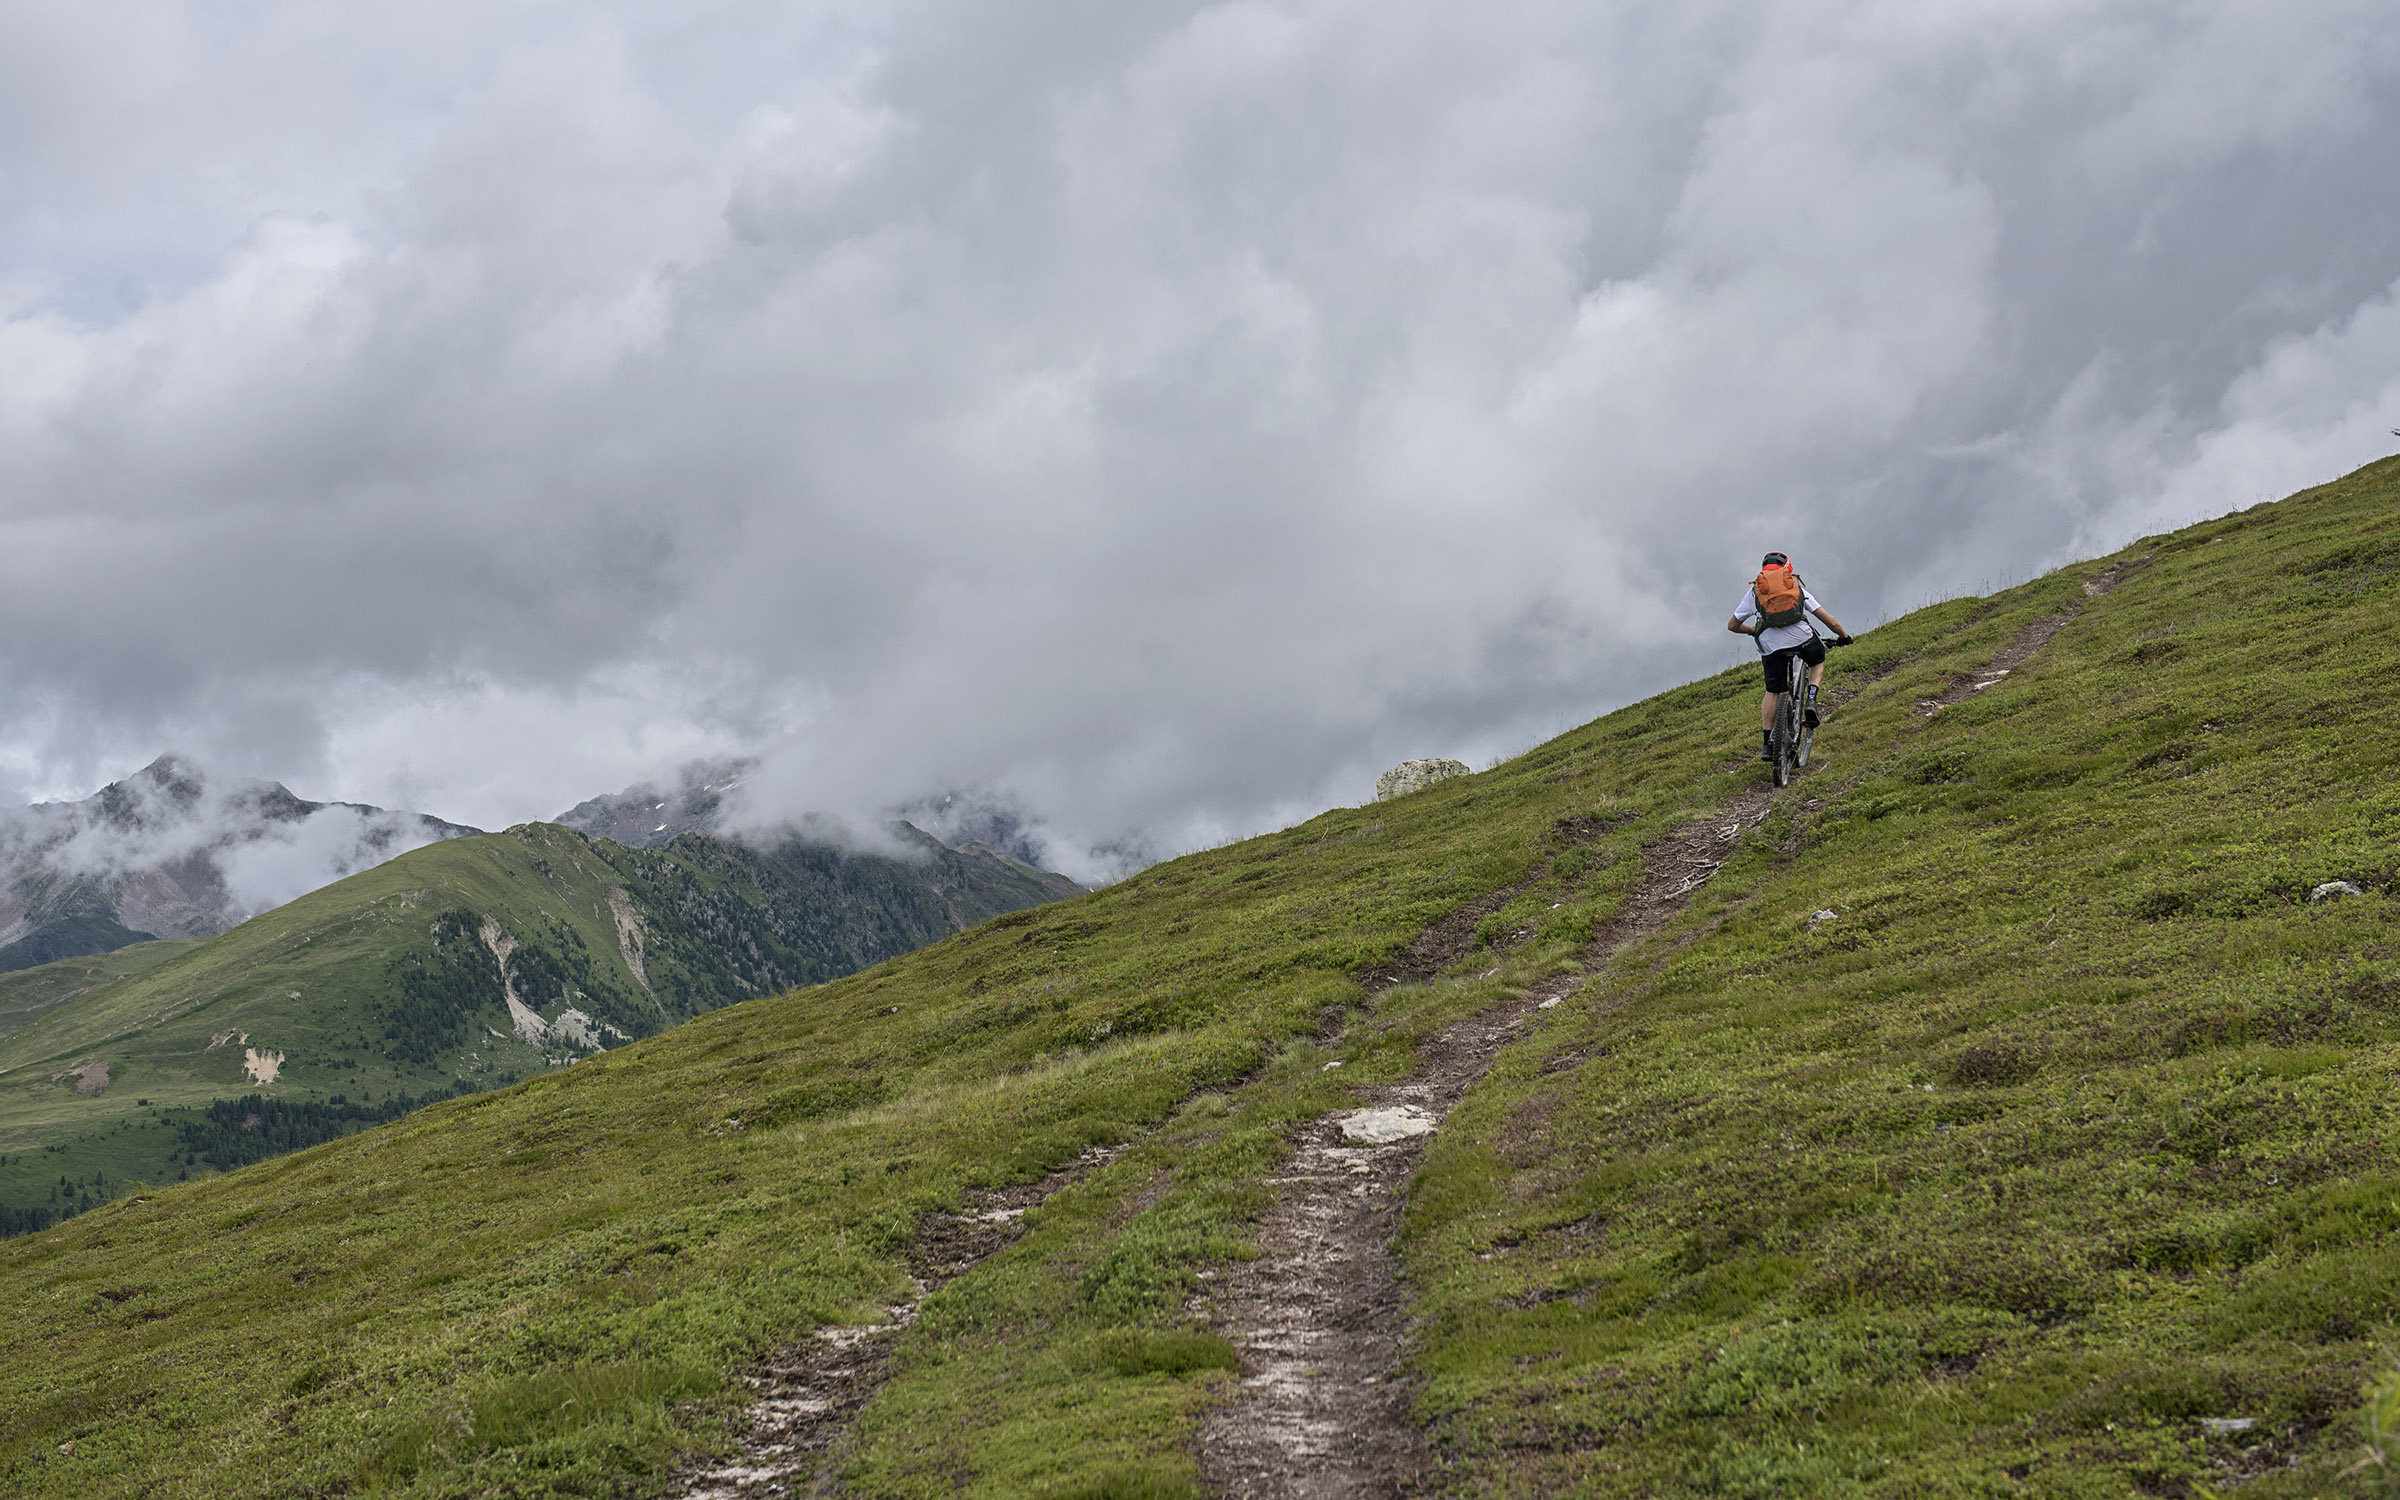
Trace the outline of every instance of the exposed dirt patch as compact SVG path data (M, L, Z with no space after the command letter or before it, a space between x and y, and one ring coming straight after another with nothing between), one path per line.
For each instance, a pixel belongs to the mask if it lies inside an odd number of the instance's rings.
M2015 670L2044 648L2075 616L2071 613L2038 618L2027 623L1982 671L1953 675L1950 685L1936 697L1918 700L1914 710L1915 717L1931 718L1941 710L1999 685Z
M1486 917L1503 908L1541 877L1539 871L1520 882L1466 904L1435 923L1390 964L1367 971L1359 977L1362 988L1371 996L1404 983L1422 983L1432 979L1473 946L1478 925Z
M745 1415L738 1458L683 1478L670 1493L682 1500L740 1500L834 1494L856 1418L885 1379L898 1335L913 1322L924 1297L1014 1241L1022 1232L1022 1215L1054 1192L1120 1154L1118 1148L1088 1148L1078 1159L1035 1182L989 1193L959 1213L928 1215L921 1223L909 1255L914 1289L908 1300L888 1307L888 1321L869 1325L821 1328L813 1338L785 1349L740 1376L758 1395Z
M108 1087L110 1080L108 1064L103 1061L94 1061L51 1075L52 1083L72 1079L72 1086L75 1093L88 1096L98 1095Z
M274 1084L285 1059L285 1053L274 1049L245 1047L243 1066L246 1077L250 1082L262 1085Z
M1230 1270L1214 1300L1215 1322L1244 1354L1236 1398L1210 1415L1199 1450L1210 1487L1224 1496L1340 1500L1413 1494L1430 1480L1435 1457L1409 1412L1416 1391L1400 1369L1406 1343L1405 1303L1392 1250L1407 1181L1423 1158L1425 1136L1368 1145L1344 1134L1349 1112L1303 1125L1258 1236L1259 1258ZM1438 1121L1486 1073L1495 1057L1537 1010L1557 1004L1624 949L1659 931L1719 868L1742 831L1763 819L1775 793L1765 788L1738 794L1709 816L1644 849L1642 882L1595 934L1579 974L1554 977L1438 1035L1420 1050L1418 1073L1405 1083L1367 1091L1367 1110L1416 1109ZM1437 973L1466 950L1481 919L1513 899L1529 881L1466 905L1428 930L1395 965L1366 976L1371 990Z
M2155 551L2114 564L2081 585L2086 598L2098 598L2110 592L2132 573L2149 563L2156 556Z

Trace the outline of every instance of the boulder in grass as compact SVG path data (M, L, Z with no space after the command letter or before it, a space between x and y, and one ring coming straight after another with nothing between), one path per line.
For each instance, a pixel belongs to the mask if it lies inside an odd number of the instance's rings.
M2332 881L2320 885L2311 891L2308 899L2312 905L2336 898L2364 896L2365 892L2359 887L2349 881Z
M1403 762L1378 777L1376 788L1376 800L1381 801L1403 796L1441 781L1470 774L1469 767L1461 762L1449 759L1411 759Z

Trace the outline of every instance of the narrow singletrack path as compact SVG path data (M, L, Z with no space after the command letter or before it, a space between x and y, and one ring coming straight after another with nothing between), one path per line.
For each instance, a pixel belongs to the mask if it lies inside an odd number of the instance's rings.
M1203 1475L1214 1492L1231 1500L1381 1500L1427 1489L1437 1459L1409 1410L1415 1393L1404 1372L1406 1306L1393 1249L1407 1183L1422 1161L1428 1133L1484 1074L1529 1018L1597 977L1616 956L1662 930L1721 867L1742 832L1764 821L1779 794L1769 785L1732 795L1711 813L1642 850L1642 880L1586 948L1580 973L1551 979L1446 1030L1421 1049L1417 1073L1404 1083L1368 1091L1365 1108L1303 1125L1258 1234L1259 1257L1226 1273L1212 1300L1216 1326L1242 1351L1243 1371L1234 1397L1206 1420L1198 1447ZM1429 930L1392 968L1367 977L1369 991L1431 978L1466 951L1478 920L1513 899L1520 886L1474 902ZM2073 610L2031 621L1980 672L1956 676L1943 693L1916 706L1920 718L2000 684L2076 618ZM2143 559L2134 559L2083 585L2088 599L2107 593Z
M1211 1489L1235 1500L1361 1500L1414 1493L1432 1473L1434 1455L1409 1411L1415 1391L1404 1376L1405 1306L1393 1249L1405 1184L1421 1162L1427 1131L1464 1096L1533 1014L1573 993L1620 951L1661 930L1718 869L1741 830L1763 820L1774 794L1765 787L1735 795L1712 814L1643 850L1643 879L1586 948L1583 973L1551 978L1439 1034L1421 1049L1417 1073L1403 1083L1367 1091L1366 1108L1302 1126L1258 1235L1259 1257L1228 1272L1213 1300L1216 1325L1243 1352L1243 1373L1234 1399L1211 1414L1202 1433L1199 1458ZM1479 917L1506 904L1514 889L1475 902L1428 932L1393 969L1368 978L1370 990L1409 978L1430 978L1467 949Z
M1122 1154L1122 1147L1087 1148L1076 1160L1031 1183L987 1193L961 1213L927 1215L909 1252L914 1290L907 1301L888 1307L889 1320L873 1325L819 1328L814 1338L784 1349L741 1376L757 1395L744 1414L738 1457L683 1477L670 1492L678 1500L741 1500L832 1494L848 1451L857 1418L886 1377L895 1343L929 1293L1013 1242L1022 1233L1022 1215L1060 1189Z
M1436 1458L1409 1410L1415 1393L1405 1376L1406 1309L1393 1250L1405 1186L1422 1160L1428 1133L1483 1075L1531 1016L1584 986L1620 953L1663 929L1722 865L1742 831L1764 821L1778 793L1761 785L1642 850L1643 878L1585 948L1581 973L1551 978L1441 1033L1420 1049L1418 1071L1406 1082L1367 1091L1366 1107L1302 1126L1258 1236L1260 1256L1226 1274L1211 1300L1216 1325L1243 1352L1243 1373L1234 1399L1209 1415L1198 1448L1204 1475L1213 1491L1236 1500L1373 1500L1416 1493L1432 1475ZM1024 1212L1124 1149L1094 1149L1038 1182L991 1193L963 1213L928 1216L913 1251L915 1292L878 1325L822 1329L741 1376L759 1395L745 1415L739 1457L680 1478L673 1500L753 1500L834 1493L858 1416L884 1381L894 1345L926 1295L1014 1241ZM1364 978L1368 992L1433 978L1471 946L1478 922L1522 891L1522 884L1468 904L1433 926L1393 964ZM2076 617L2073 611L2030 621L1982 672L1957 676L1943 693L1916 705L1921 718L1999 684ZM2083 586L2088 598L2105 594L2147 557L2114 567Z

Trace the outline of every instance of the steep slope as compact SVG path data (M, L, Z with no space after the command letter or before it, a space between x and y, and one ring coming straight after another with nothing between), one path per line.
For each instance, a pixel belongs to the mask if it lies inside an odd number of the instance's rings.
M2399 461L2290 500L1880 628L1835 662L1841 701L1801 782L1774 798L1754 761L1755 671L1730 671L1608 716L1493 771L1179 861L816 988L733 1006L583 1064L1 1246L0 1476L23 1494L667 1493L678 1468L734 1448L745 1371L789 1370L906 1306L882 1384L824 1451L850 1494L1162 1495L1197 1487L1204 1412L1234 1395L1226 1280L1337 1113L1411 1085L1472 1033L1500 1045L1405 1182L1363 1160L1359 1192L1400 1188L1409 1402L1459 1493L2168 1495L2242 1478L2248 1495L2323 1494L2355 1449L2352 1412L2400 1290L2387 1145L2400 1013L2389 906L2400 811L2380 696L2395 664L2382 550L2400 512ZM981 1262L952 1252L949 1225L1018 1238ZM1701 822L1747 798L1766 820ZM2336 878L2365 894L2309 900Z
M213 784L199 768L168 754L81 802L39 804L0 815L0 973L108 951L156 937L202 937L225 931L257 911L415 846L481 831L421 814L392 812L361 804L307 802L276 782Z
M442 1097L515 1081L744 998L838 977L996 914L1058 898L1063 881L997 856L924 842L913 858L867 855L793 841L768 849L689 835L660 850L632 850L549 824L424 847L286 905L204 944L142 944L123 959L79 959L0 981L0 1232L41 1226L139 1183L181 1180L331 1137Z
M591 798L560 814L554 821L596 838L608 838L629 847L649 848L662 846L685 834L717 834L723 831L727 800L757 767L755 760L739 759L693 762L668 786L645 782L615 794Z

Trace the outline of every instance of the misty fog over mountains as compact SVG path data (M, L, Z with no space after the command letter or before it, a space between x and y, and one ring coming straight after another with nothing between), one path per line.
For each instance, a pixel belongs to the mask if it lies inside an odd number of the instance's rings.
M108 950L148 937L208 937L320 886L425 844L481 831L424 814L301 799L279 783L214 778L189 761L168 754L86 799L0 811L0 972Z
M484 831L425 813L303 799L279 783L215 774L187 757L168 754L86 798L0 811L0 973L117 948L149 938L211 936L302 895L427 843ZM584 834L638 848L659 848L684 835L737 839L785 859L821 858L800 851L839 850L945 868L949 851L985 851L1038 871L1045 853L1017 816L990 802L954 794L918 800L885 819L861 824L823 814L762 824L739 796L755 760L694 761L672 776L583 801L554 819Z

